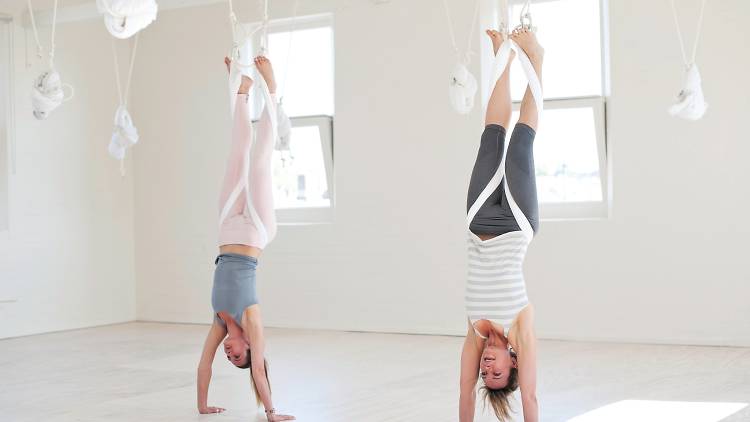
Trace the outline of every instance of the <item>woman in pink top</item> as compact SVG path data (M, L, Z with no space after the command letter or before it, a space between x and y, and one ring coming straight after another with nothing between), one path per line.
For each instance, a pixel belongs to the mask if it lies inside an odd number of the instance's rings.
M257 136L253 145L253 129L248 107L249 93L254 81L243 74L234 104L231 148L219 201L220 218L219 247L212 293L213 323L206 339L198 368L197 385L197 405L200 413L221 413L226 409L207 405L208 391L215 353L222 341L227 359L238 368L248 368L258 404L263 403L268 421L294 420L293 416L277 414L273 406L267 365L264 355L264 343L263 326L255 289L255 272L259 255L276 234L276 223L273 203L271 161L274 144L273 116L276 112L276 85L271 64L267 58L260 56L254 59L255 66L265 82L260 88L267 89L270 94L257 126ZM233 66L228 57L224 59L232 77L239 66Z

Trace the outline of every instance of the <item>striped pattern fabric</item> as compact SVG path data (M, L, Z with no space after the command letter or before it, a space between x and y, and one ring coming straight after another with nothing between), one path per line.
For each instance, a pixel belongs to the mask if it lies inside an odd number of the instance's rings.
M478 320L485 319L501 324L507 334L514 319L523 308L529 303L522 271L522 264L530 241L522 231L514 231L483 241L473 233L469 232L468 247L468 255L469 269L466 287L465 300L467 315L472 324Z

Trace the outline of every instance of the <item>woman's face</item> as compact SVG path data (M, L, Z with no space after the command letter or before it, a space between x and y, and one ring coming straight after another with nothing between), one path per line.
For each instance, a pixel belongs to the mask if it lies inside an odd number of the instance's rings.
M511 356L510 351L503 347L493 346L487 346L484 350L481 356L479 368L481 377L487 387L491 389L497 389L504 388L508 383L508 378L510 374L510 370L517 367L516 359Z
M247 349L249 348L249 344L244 339L240 338L227 337L224 341L224 347L225 353L229 361L236 366L241 366L245 364L247 357Z

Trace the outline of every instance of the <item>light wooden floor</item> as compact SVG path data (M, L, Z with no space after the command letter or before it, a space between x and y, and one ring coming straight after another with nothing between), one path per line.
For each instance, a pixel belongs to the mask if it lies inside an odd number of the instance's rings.
M207 326L133 323L0 341L0 421L215 421L224 422L265 420L252 401L247 372L233 368L220 354L215 362L210 404L229 408L225 414L200 416L195 409L195 369ZM462 339L457 337L398 335L268 329L268 353L276 408L297 415L299 421L355 421L359 422L404 421L456 421L458 361ZM613 413L628 421L677 420L683 422L750 421L750 409L721 403L750 403L750 349L635 345L542 341L540 347L539 399L543 421L613 421ZM675 414L680 408L688 414L676 418L662 416ZM493 420L484 414L476 420ZM586 416L579 415L610 405ZM673 403L669 402L703 402L707 404ZM644 403L624 400L650 400Z

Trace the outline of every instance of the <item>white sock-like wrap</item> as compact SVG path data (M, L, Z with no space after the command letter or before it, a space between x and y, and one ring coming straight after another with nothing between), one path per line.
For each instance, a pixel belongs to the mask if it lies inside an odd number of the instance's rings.
M703 117L707 109L708 105L705 100L702 88L702 82L700 74L696 64L692 64L685 70L685 77L683 87L679 93L675 104L668 108L668 112L673 116L689 120L698 120Z
M103 14L105 26L112 36L122 39L129 38L156 20L158 8L157 4L155 0L96 0L98 11Z
M464 63L458 62L450 75L449 86L449 96L451 104L455 111L461 114L467 114L473 109L474 101L478 86L476 78L470 72Z
M117 160L123 160L127 149L137 143L139 138L138 132L126 107L122 104L116 111L114 122L114 128L108 150L110 155Z

